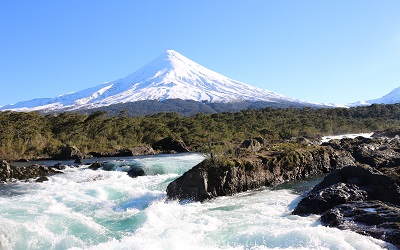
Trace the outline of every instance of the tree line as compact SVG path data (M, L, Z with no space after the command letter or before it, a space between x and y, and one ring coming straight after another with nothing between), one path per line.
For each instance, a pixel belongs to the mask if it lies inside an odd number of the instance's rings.
M142 145L150 145L166 137L170 137L182 141L193 151L204 151L211 145L235 145L246 139L261 137L267 140L283 140L295 137L316 137L327 135L376 131L400 127L400 104L392 105L373 105L364 107L348 108L273 108L249 109L236 112L227 112L211 114L198 113L191 116L183 116L173 112L142 116L128 116L126 111L120 111L118 115L109 115L104 111L99 110L88 114L67 112L59 114L50 114L44 115L37 112L16 112L8 111L0 112L0 159L31 159L49 157L56 154L65 146L77 146L83 153L94 152L110 152L121 149Z

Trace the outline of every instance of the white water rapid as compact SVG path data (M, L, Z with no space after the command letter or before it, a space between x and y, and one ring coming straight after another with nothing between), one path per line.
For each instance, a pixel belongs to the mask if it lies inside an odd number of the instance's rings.
M123 158L123 160L107 159L111 171L85 169L88 165L66 168L65 173L49 177L49 181L44 183L22 182L0 185L0 249L195 249L373 249L392 248L388 243L351 232L321 226L317 216L301 217L290 214L300 198L300 194L317 183L318 179L296 182L277 187L248 192L228 197L222 197L202 203L196 202L180 203L176 201L166 201L166 186L173 180L204 158L198 154L181 154ZM147 175L131 179L125 171L132 165L140 165Z

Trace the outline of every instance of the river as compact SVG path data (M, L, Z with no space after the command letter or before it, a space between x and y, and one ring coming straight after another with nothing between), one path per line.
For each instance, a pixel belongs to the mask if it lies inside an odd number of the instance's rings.
M43 183L29 182L22 182L0 185L0 249L374 249L391 248L389 244L379 240L347 231L321 226L319 222L319 216L300 217L290 214L300 199L300 195L317 183L321 177L243 193L227 197L222 197L206 202L187 202L167 201L165 189L170 182L201 161L204 157L199 154L179 154L177 155L163 155L102 159L111 171L87 169L89 162L76 167L67 167L62 174L50 176L48 181ZM141 166L147 175L131 179L126 172L133 165Z

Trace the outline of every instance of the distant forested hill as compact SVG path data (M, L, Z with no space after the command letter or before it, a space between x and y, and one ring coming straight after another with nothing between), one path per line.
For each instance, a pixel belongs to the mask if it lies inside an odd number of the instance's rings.
M109 115L104 111L95 111L89 114L67 112L59 114L50 114L44 115L37 112L24 113L8 111L0 112L0 159L10 159L46 157L57 154L64 146L77 146L84 154L92 151L101 152L108 152L140 145L150 145L166 137L170 137L182 141L192 150L201 151L208 149L213 145L221 145L221 147L229 147L250 138L261 137L268 141L287 139L300 136L305 137L315 137L326 135L360 132L367 132L400 127L400 104L392 105L375 105L353 108L276 108L248 109L236 112L227 112L208 114L200 113L190 116L183 116L173 112L131 117L126 112L118 110L118 115ZM202 108L201 104L192 103Z
M307 104L302 105L298 103L286 102L274 103L276 102L254 101L247 101L227 103L219 103L199 102L191 100L171 99L167 99L161 102L156 100L149 100L126 103L116 104L99 108L83 110L77 112L89 113L96 111L105 111L109 115L118 115L123 110L129 116L139 116L150 115L165 112L174 112L183 116L191 116L200 113L208 114L226 112L236 112L250 108L255 109L270 107L279 108L283 108L294 107L298 108L305 107L310 107L311 104ZM317 107L321 108L321 106L316 105L311 107Z

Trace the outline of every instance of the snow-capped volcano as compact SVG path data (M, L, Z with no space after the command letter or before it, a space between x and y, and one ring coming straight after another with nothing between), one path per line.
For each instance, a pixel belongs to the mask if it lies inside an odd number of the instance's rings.
M359 106L375 104L391 104L400 103L400 87L398 88L396 88L393 90L388 94L380 98L371 100L361 101L349 104L349 106Z
M230 79L220 74L210 70L181 55L177 52L172 50L168 50L148 64L138 70L134 73L118 80L109 83L105 83L97 86L74 93L65 94L54 98L44 98L21 102L11 105L0 107L0 109L5 110L31 111L34 110L72 110L84 108L95 108L120 103L133 102L143 100L157 100L162 101L166 99L176 99L215 102L259 101L274 102L278 103L285 102L306 104L308 103L248 85L244 83Z

